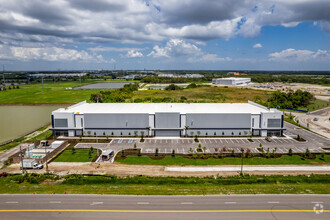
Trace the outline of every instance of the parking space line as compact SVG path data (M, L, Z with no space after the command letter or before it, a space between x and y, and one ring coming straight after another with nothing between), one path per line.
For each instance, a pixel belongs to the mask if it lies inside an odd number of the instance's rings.
M217 144L218 143L216 139L214 140Z
M228 143L227 139L223 139L227 142L225 143Z

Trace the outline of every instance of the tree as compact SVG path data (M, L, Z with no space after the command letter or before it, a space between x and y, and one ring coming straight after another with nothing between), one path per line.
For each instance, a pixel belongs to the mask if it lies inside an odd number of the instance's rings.
M134 136L136 137L138 133L138 131L134 131Z
M155 150L155 157L158 157L158 153L159 151L157 147Z
M311 154L308 148L306 148L305 157L307 158L311 158Z
M121 152L121 157L125 157L125 151L123 149Z
M288 152L288 155L291 156L293 155L292 149L290 148Z
M146 128L148 132L147 136L151 135L150 134L151 127L149 126L146 127Z
M136 143L134 143L134 149L138 148L137 147Z
M105 132L103 132L103 136L105 136Z
M173 148L172 153L172 157L175 157L175 150Z
M72 148L72 154L75 154L76 152L75 148Z
M114 136L114 132L111 132L111 136Z
M88 135L89 137L91 133L91 131L87 131Z
M190 133L192 137L194 134L194 132L192 131Z
M197 131L197 135L200 136L201 132L199 131Z
M185 126L184 128L185 132L185 137L187 137L187 131L189 130L189 126Z
M138 152L138 157L142 156L141 155L141 149L139 149Z
M226 133L222 132L222 136L224 136L224 134Z

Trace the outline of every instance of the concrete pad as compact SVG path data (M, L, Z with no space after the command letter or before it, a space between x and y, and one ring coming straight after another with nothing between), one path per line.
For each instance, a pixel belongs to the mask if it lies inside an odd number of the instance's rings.
M330 171L330 166L276 166L250 166L247 165L243 166L243 172L246 171ZM165 167L165 171L176 172L226 172L230 171L235 172L239 172L241 171L241 167L242 166L239 165L235 166L206 166L208 167L202 166L196 166L192 167L192 166L177 167L175 166Z

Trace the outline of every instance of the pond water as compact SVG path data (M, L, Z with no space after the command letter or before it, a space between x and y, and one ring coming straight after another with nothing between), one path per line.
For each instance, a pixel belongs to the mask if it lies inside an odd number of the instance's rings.
M100 83L95 83L82 86L73 88L76 89L114 89L123 88L124 86L125 85L130 83L120 82L102 82Z
M0 106L0 143L13 139L32 131L37 129L46 124L51 122L51 112L63 106L57 106L50 106Z

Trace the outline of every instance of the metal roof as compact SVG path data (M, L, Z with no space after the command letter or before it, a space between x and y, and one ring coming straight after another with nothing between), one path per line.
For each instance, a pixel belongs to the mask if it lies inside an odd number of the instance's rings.
M244 113L259 114L262 112L274 112L278 110L274 109L268 109L265 107L249 101L249 103L89 103L83 102L67 108L63 108L53 111L53 113L61 113L59 112L68 113L78 114L93 113L114 113L143 113L154 114L160 112L177 112L181 114L192 113L230 113L235 114Z

